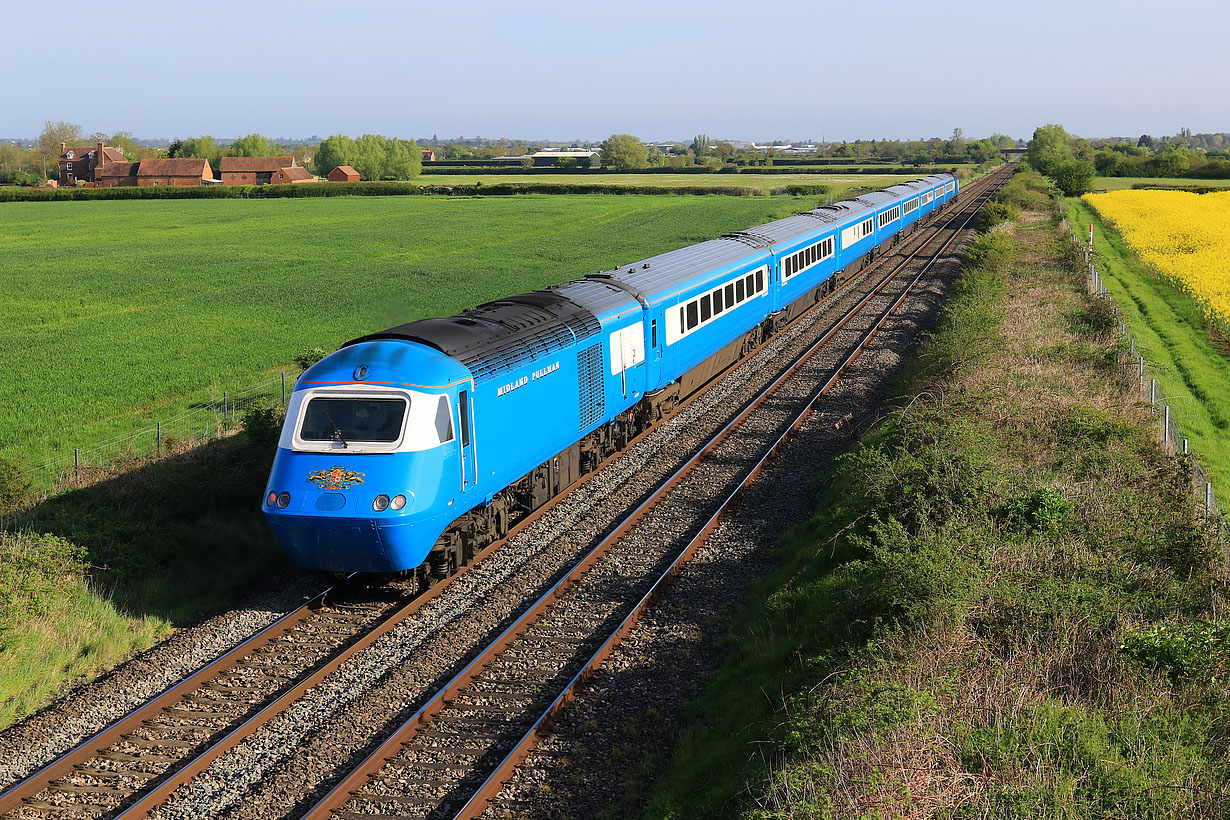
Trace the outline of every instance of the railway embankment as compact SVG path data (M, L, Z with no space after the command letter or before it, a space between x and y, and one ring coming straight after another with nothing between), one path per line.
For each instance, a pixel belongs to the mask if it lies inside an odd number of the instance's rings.
M779 571L756 585L733 630L729 658L693 711L680 747L648 811L651 817L1049 816L1224 818L1230 772L1230 623L1224 617L1230 574L1220 535L1195 502L1186 460L1162 452L1149 404L1122 375L1125 347L1109 304L1085 293L1083 260L1064 236L1040 178L1019 176L1000 196L1006 220L978 237L940 321L899 384L896 403L823 478L814 518L782 539Z

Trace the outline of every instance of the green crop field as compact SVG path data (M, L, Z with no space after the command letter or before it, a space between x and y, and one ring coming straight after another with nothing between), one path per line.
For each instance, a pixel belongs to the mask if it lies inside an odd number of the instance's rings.
M0 280L5 283L0 320L0 457L22 455L32 464L144 426L288 367L298 353L313 347L332 349L349 338L418 318L448 314L503 295L546 286L816 206L815 198L765 197L649 197L526 196L513 198L359 197L281 200L197 200L10 203L0 206Z

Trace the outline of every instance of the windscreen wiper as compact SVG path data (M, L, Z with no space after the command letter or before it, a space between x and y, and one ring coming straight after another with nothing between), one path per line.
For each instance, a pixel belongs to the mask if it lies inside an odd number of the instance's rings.
M334 440L341 442L345 448L348 448L348 443L345 439L340 429L329 413L325 411L326 416L330 422L334 432Z

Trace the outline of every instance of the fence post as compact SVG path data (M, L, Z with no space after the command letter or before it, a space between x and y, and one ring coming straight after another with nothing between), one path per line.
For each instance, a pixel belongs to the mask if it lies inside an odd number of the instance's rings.
M1139 358L1139 389L1142 393L1144 389L1144 363L1143 354Z
M224 391L223 398L222 410L223 414L223 420L224 426L228 419L228 395L226 391Z
M1156 406L1156 379L1150 379L1150 389L1151 405L1155 410Z
M281 374L281 382L282 404L285 406L287 402L286 393L286 378L284 370Z
M156 422L156 450L160 455L161 449L161 444L162 440L161 431L161 422Z
M80 481L80 467L79 448L74 448L74 474L75 480Z
M1187 437L1183 437L1183 446L1182 444L1183 449L1182 451L1184 455L1189 455L1189 441Z
M1168 404L1164 405L1163 440L1164 447L1168 450L1170 445L1170 408Z
M1211 518L1212 514L1212 502L1211 483L1206 481L1205 486L1205 501L1206 519Z

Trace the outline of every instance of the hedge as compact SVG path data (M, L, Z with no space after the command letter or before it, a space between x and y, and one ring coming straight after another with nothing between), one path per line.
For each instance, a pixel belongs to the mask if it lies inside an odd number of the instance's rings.
M32 201L147 199L272 198L295 198L341 196L403 196L426 195L455 196L497 196L526 194L701 195L753 196L763 194L759 189L739 186L677 186L541 183L513 183L436 186L396 182L308 183L291 185L182 187L178 186L96 188L0 188L0 202ZM828 193L828 185L781 185L770 190L768 194L805 195L822 195Z

